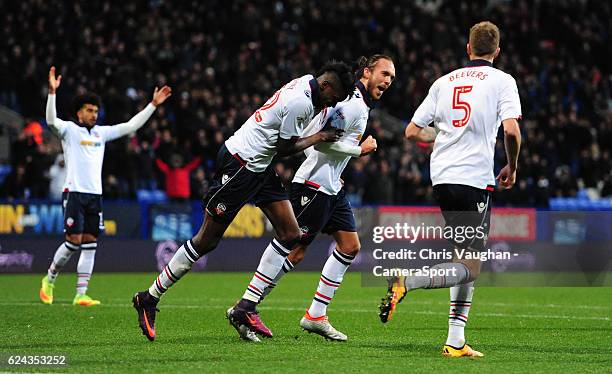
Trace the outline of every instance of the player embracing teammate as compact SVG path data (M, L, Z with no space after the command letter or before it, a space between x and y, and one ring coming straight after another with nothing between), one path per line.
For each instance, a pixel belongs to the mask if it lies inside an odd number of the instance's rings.
M328 127L309 136L303 137L304 128L318 112L343 100L353 92L354 77L349 66L342 62L332 61L323 66L315 76L309 74L295 79L281 88L238 129L224 144L218 153L213 184L204 199L205 220L195 236L184 243L148 289L135 294L132 301L138 314L139 324L144 335L152 342L155 338L155 319L158 303L162 295L186 274L200 257L215 249L227 228L243 206L251 201L261 208L273 225L276 233L275 238L269 246L287 254L300 239L300 231L287 194L271 163L275 155L284 156L294 154L318 143L336 141L341 134L341 130ZM261 323L257 314L244 312L231 317L241 325ZM255 334L250 330L243 333Z
M337 246L325 263L312 303L301 320L300 325L304 330L318 334L330 340L347 341L347 336L333 327L328 320L326 310L351 263L360 250L360 243L351 206L342 185L341 175L351 158L367 155L377 150L376 140L370 136L359 145L366 128L370 111L395 79L395 68L391 57L379 54L368 58L362 57L359 62L355 91L349 99L323 111L311 121L305 133L315 133L327 127L344 131L341 138L336 143L321 143L305 150L307 157L296 173L290 191L291 202L302 236L292 247L280 248L273 240L264 253L256 271L241 300L226 313L230 321L244 340L260 341L254 333L269 337L273 334L259 319L241 318L242 315L257 315L256 306L276 285L280 278L301 261L307 248L320 231L332 235Z

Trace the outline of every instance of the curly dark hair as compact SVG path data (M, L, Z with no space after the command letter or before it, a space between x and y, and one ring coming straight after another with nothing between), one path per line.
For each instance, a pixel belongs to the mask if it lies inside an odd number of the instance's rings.
M96 105L99 109L101 106L101 99L97 94L93 93L86 93L81 95L75 96L72 101L73 116L76 118L78 111L86 104Z
M342 87L343 92L345 96L351 96L354 90L355 84L355 77L353 73L353 69L346 63L342 61L331 60L326 63L316 74L317 78L327 72L335 74L338 80Z

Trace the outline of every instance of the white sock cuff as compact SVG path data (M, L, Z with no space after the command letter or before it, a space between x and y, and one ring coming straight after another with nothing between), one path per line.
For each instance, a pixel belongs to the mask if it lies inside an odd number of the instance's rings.
M343 264L347 266L351 264L355 257L356 256L351 256L343 253L341 252L336 248L332 253L332 254L336 259L338 261Z
M97 242L83 242L85 243L81 243L80 248L83 250L93 250L97 249Z
M191 240L191 239L185 242L183 246L185 250L185 254L187 258L192 264L196 262L200 257L200 256L195 249Z
M285 259L285 260L282 267L282 271L285 273L287 273L294 269L294 266L289 259Z
M64 243L65 247L69 250L72 251L76 251L80 249L80 245L78 244L73 243L66 240Z
M283 245L275 238L274 238L271 243L272 246L275 251L280 255L284 257L288 256L289 252L290 254L290 249L288 249Z

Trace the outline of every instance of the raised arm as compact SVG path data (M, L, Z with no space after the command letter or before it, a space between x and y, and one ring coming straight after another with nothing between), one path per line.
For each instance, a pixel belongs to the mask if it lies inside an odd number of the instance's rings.
M159 158L156 158L156 164L159 169L165 174L167 174L170 170L169 166Z
M56 79L55 72L55 68L56 67L52 66L49 71L48 82L48 89L49 89L46 108L46 118L47 124L52 131L60 138L64 136L66 127L68 122L61 120L57 118L56 105L56 92L59 87L61 83L61 74Z
M171 96L171 88L168 86L163 86L161 89L155 88L152 101L141 111L134 116L127 122L110 127L110 128L106 137L106 141L110 141L134 132L144 125L154 112L156 107L164 103L167 98Z
M185 164L185 169L189 172L190 172L197 168L200 164L202 160L203 159L199 156L197 156L186 165Z

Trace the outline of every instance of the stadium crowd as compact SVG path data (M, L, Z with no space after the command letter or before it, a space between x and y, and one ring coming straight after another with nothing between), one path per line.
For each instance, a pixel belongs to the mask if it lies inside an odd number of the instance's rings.
M574 196L580 188L588 188L602 196L612 196L612 80L609 57L612 53L612 3L592 0L526 1L470 1L418 0L414 1L340 0L330 3L322 0L230 1L96 1L84 2L24 0L2 3L0 15L0 103L26 117L26 126L11 140L11 170L0 188L0 198L57 198L61 192L63 165L60 142L47 130L44 121L48 69L53 64L64 77L58 93L58 117L72 118L70 100L76 94L93 90L104 100L99 122L109 125L126 121L149 102L155 85L171 84L174 95L135 136L107 144L103 175L104 198L132 198L138 189L164 188L166 178L178 174L170 169L190 169L190 186L180 188L180 197L199 198L206 191L220 145L279 87L294 77L312 72L330 58L354 61L358 56L384 52L394 57L398 77L377 110L408 121L434 80L467 62L465 48L469 26L486 18L500 25L502 52L494 65L516 77L523 106L523 141L516 188L495 195L497 205L546 207L551 196ZM353 200L365 204L419 204L432 202L428 167L430 148L403 140L401 127L389 125L382 117L372 116L368 130L378 141L379 149L374 155L352 160L343 176ZM289 181L301 159L299 155L277 163L278 173ZM503 142L498 142L496 165L504 165Z

